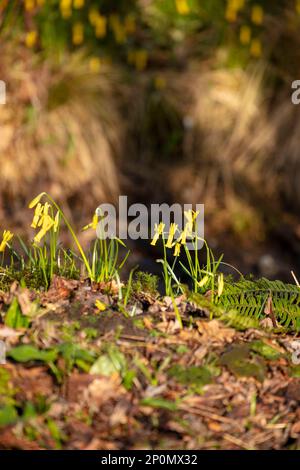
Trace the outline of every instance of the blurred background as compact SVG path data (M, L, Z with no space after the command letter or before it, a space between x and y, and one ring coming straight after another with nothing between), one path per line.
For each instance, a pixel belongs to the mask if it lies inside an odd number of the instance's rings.
M40 191L48 191L62 206L76 227L84 225L100 202L116 202L119 194L128 195L130 202L156 203L160 202L205 203L206 210L205 227L207 241L217 254L224 253L225 260L244 272L292 281L290 270L300 273L300 107L291 103L291 82L300 78L300 0L133 0L0 0L0 77L7 85L7 104L0 106L0 226L26 234L31 214L27 209L27 202ZM143 268L155 271L155 254L148 245L134 246L134 260Z

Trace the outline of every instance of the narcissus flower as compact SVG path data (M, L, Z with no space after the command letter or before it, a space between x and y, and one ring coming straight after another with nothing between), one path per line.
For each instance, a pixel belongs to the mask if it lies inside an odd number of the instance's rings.
M165 224L161 222L158 226L156 223L155 228L155 233L153 238L150 245L155 246L159 238L163 233L165 226Z
M43 211L43 207L41 203L39 202L36 206L34 216L32 222L31 227L35 229L36 228L37 228L41 215L42 217Z
M84 7L85 1L86 0L73 0L74 9L80 9Z
M47 215L43 215L38 225L40 226L42 222L42 227L40 231L35 235L34 240L35 243L40 243L40 242L42 239L53 226L55 222L54 221L47 213Z
M181 248L181 244L180 243L176 243L175 246L174 252L174 256L176 257L180 255Z
M95 303L95 307L101 312L106 310L107 306L103 302L98 299L97 299Z
M35 7L35 0L25 0L25 10L28 11L32 11Z
M36 43L38 35L36 30L32 30L27 33L25 37L25 43L28 48L32 48Z
M259 5L255 5L252 7L251 16L252 22L257 25L261 25L263 23L264 13L263 8Z
M201 211L187 210L189 211L185 211L184 214L187 220L187 230L188 232L192 232L194 228L197 218L200 212Z
M102 38L106 36L107 30L107 19L105 16L97 14L97 15L94 21L95 31L95 36L98 38Z
M258 58L260 58L262 54L262 45L260 40L258 39L253 39L251 43L250 49L250 53L253 57Z
M176 0L176 8L178 13L182 15L186 15L190 12L190 8L187 0Z
M83 43L84 37L84 27L82 23L78 22L73 25L72 34L72 41L74 45L79 45Z
M14 235L8 230L4 230L3 235L2 241L0 245L0 252L4 252L5 250L5 248L9 242L13 237Z
M178 225L174 223L171 223L169 231L168 238L167 242L165 246L167 248L172 248L173 246L173 240L178 227Z
M47 193L44 192L42 192L38 195L30 202L28 207L30 208L30 209L35 207L40 201L42 197Z
M97 228L98 223L98 219L99 219L97 214L95 213L93 216L92 222L83 227L82 231L83 230L84 231L90 228L92 228L94 230L98 229Z

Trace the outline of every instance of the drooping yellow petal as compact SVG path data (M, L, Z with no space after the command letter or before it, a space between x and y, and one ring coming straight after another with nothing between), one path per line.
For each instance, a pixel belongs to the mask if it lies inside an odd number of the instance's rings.
M33 219L31 226L33 228L37 228L37 226L39 222L41 216L43 212L43 207L41 203L39 202L36 207Z
M32 208L36 206L44 195L47 193L44 192L42 192L38 195L30 202L28 207L31 209Z
M174 236L178 227L178 225L174 223L171 223L167 242L165 246L167 247L165 248L172 248L173 246L173 242Z
M174 256L176 257L180 255L181 248L181 244L180 243L176 243L175 246L174 252Z

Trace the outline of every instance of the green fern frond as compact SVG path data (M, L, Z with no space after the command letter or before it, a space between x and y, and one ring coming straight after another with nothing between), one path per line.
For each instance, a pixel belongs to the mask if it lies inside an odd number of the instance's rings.
M234 310L238 313L239 317L251 318L257 322L266 317L264 312L267 301L271 296L274 315L278 324L286 329L293 329L298 331L300 328L300 289L297 285L286 284L281 281L270 281L267 279L263 278L255 281L243 279L235 283L226 283L222 294L217 301L217 305L223 308L227 312Z

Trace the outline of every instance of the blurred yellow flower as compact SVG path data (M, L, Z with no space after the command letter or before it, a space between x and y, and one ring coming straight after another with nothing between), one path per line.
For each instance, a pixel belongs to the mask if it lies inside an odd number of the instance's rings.
M190 8L188 2L188 0L176 0L176 8L178 13L182 15L186 15L190 13Z
M260 39L253 39L251 42L250 50L250 54L254 57L257 58L261 57L262 53L262 45Z
M72 13L72 0L60 0L60 8L61 14L64 19L71 17Z
M125 33L130 34L134 34L136 30L136 20L135 15L131 14L127 14L129 15L126 15L124 21L124 25Z
M73 0L73 5L75 9L80 9L84 7L85 1L86 0Z
M157 90L161 90L165 88L166 88L166 82L165 78L159 75L155 77L154 81L154 85Z
M97 9L93 8L91 8L88 15L90 23L94 26L96 25L97 18L99 17L99 13Z
M247 45L250 43L251 39L251 29L249 26L245 25L240 28L240 41L242 45Z
M35 7L35 0L25 0L25 10L28 11L32 11Z
M95 307L101 312L106 310L107 308L106 304L101 301L98 298L95 303Z
M150 245L155 246L159 238L163 233L165 226L165 224L161 222L158 226L156 223L155 228L155 233L153 238Z
M100 72L101 68L101 62L99 58L97 57L92 57L91 59L90 57L89 66L90 70L92 73L96 73Z
M230 22L235 22L237 19L237 10L227 7L225 15L226 20Z
M0 252L4 252L5 250L5 248L11 239L12 239L14 235L8 230L4 230L1 244L0 245Z
M44 6L45 2L45 0L36 0L38 6Z
M135 51L135 66L138 71L142 71L146 68L148 60L148 53L146 50L142 49Z
M251 16L252 22L257 25L261 25L263 23L264 13L263 8L259 5L255 5L252 7Z
M296 0L296 5L295 6L297 14L299 14L300 16L300 0Z
M77 22L73 25L72 34L72 41L74 45L79 45L83 43L84 37L84 28L82 23L78 22Z
M25 43L28 48L32 48L36 43L38 35L37 36L37 31L33 30L27 33L25 37Z
M107 19L105 16L101 15L98 14L94 24L95 26L95 34L97 38L101 38L106 36L107 30Z

